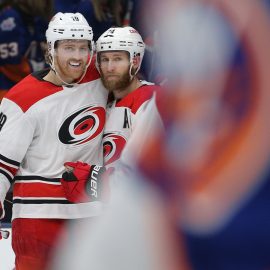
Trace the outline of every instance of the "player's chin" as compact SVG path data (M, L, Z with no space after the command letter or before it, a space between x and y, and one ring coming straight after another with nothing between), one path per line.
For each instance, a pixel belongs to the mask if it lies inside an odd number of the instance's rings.
M110 91L114 91L116 89L117 83L116 85L115 81L104 81L104 85L106 89Z
M74 79L78 79L81 78L82 74L83 76L84 70L73 70L75 71L71 71L69 72L70 76Z
M106 77L105 75L105 80L108 81L118 81L120 77L119 75L107 75Z

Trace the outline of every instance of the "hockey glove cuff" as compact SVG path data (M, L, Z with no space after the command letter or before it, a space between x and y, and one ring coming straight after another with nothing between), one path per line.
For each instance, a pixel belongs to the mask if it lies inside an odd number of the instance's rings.
M88 202L99 201L101 200L102 182L102 175L105 171L105 167L94 165L90 165L86 163L81 162L66 162L64 165L69 168L66 172L64 172L60 180L63 187L66 198L71 202L76 203Z

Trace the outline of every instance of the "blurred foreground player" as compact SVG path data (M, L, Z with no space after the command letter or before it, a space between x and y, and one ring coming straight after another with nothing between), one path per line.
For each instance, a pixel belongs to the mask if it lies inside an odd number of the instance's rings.
M178 1L170 1L161 11L168 19L159 25L159 53L162 59L162 66L168 78L167 90L160 107L165 127L165 134L158 135L149 142L140 162L142 170L163 191L167 209L174 209L174 217L179 236L184 237L186 249L192 269L246 269L255 270L270 268L270 260L268 254L270 240L269 227L270 186L269 175L270 146L269 142L270 128L268 119L269 111L268 101L270 97L269 89L270 83L268 72L269 68L269 15L261 1L218 1ZM259 18L254 24L253 17Z

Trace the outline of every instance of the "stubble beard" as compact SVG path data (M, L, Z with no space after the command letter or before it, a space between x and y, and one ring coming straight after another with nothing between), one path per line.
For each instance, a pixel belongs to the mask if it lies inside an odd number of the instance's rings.
M60 65L57 58L56 66L56 70L61 77L68 78L71 80L71 83L80 79L84 72L86 68L86 64L83 63L84 66L80 71L76 72L70 70L68 66L63 66L61 63Z

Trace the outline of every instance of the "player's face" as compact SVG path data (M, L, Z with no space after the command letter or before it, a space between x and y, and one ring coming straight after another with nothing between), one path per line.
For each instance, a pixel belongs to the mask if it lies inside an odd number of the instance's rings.
M119 90L123 89L124 91L126 87L130 85L130 73L129 75L130 63L129 54L125 51L112 51L108 52L101 52L99 56L99 63L101 74L101 78L104 85L109 91Z
M75 82L76 80L80 79L84 72L90 56L90 51L87 40L64 40L58 42L58 46L55 51L55 64L56 70L61 78L66 82L69 83Z

